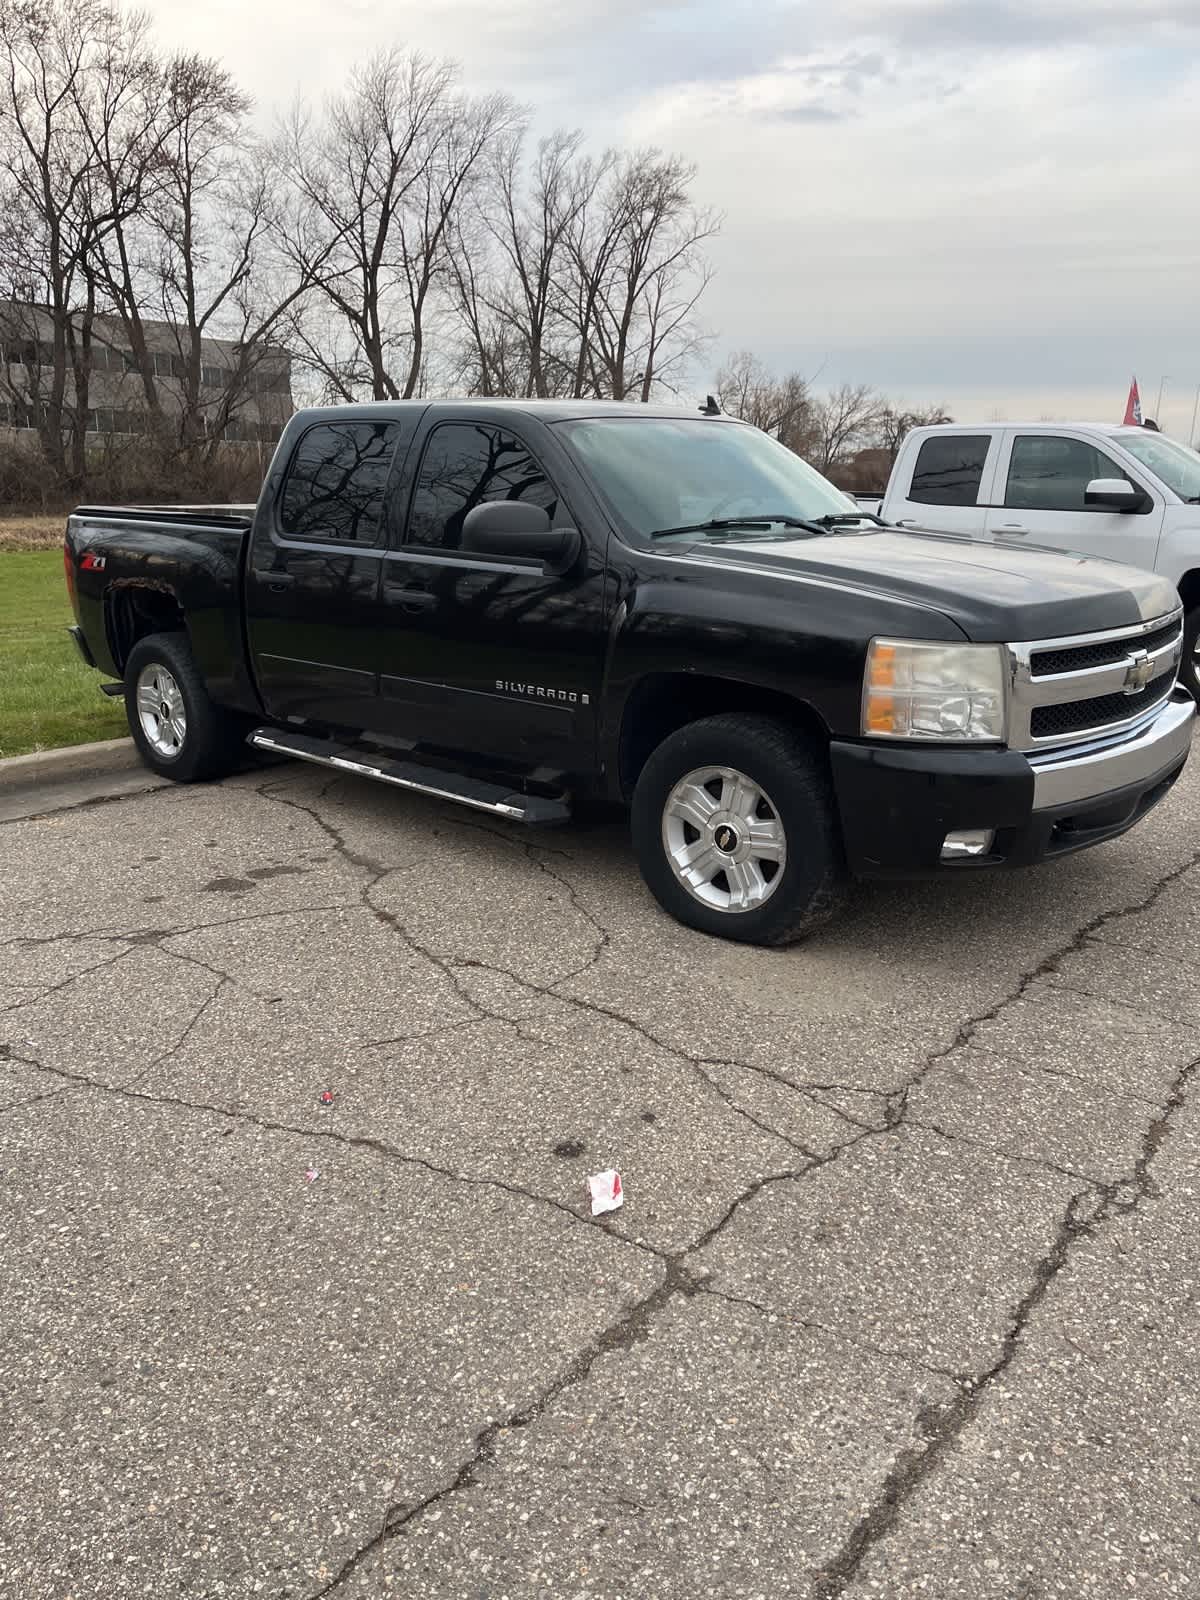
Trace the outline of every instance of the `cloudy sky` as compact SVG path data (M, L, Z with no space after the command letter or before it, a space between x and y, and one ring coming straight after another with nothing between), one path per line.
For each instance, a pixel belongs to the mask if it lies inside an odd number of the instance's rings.
M868 382L914 401L945 401L957 417L1072 415L1119 419L1130 374L1137 372L1148 416L1165 378L1161 423L1186 438L1200 379L1200 0L664 0L203 0L149 0L161 42L223 56L269 118L298 91L314 99L337 87L353 61L393 41L458 59L468 86L507 89L530 106L537 127L581 126L595 143L653 144L686 154L697 165L696 198L726 215L704 311L717 352L750 347L777 368L795 368L825 383Z

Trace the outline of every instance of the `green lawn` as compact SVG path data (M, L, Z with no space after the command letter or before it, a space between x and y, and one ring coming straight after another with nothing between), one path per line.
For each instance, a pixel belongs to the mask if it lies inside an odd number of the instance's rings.
M0 757L121 736L128 731L122 704L100 694L101 674L85 667L65 629L72 621L65 585L61 549L28 551L0 550Z

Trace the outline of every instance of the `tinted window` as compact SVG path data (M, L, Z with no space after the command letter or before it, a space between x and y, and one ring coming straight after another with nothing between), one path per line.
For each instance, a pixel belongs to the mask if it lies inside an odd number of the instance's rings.
M971 506L976 504L990 441L988 436L945 435L928 438L921 445L908 498L915 502L938 505Z
M1111 459L1093 446L1082 441L1055 435L1025 435L1014 438L1004 503L1009 508L1089 512L1097 509L1086 506L1084 497L1087 484L1095 479L1128 481L1125 474Z
M434 429L426 445L410 512L408 537L410 542L452 549L460 547L463 518L474 506L492 500L520 500L543 507L553 519L557 510L557 494L534 458L518 440L492 425L445 424Z
M350 421L315 426L304 434L293 457L283 491L280 512L280 527L287 536L370 544L377 541L385 487L399 424Z

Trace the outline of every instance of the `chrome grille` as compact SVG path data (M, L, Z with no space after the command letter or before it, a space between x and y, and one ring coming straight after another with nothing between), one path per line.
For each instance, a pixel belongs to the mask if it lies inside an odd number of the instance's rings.
M1031 671L1033 676L1040 677L1113 664L1123 660L1128 650L1128 643L1124 636L1097 643L1034 651L1031 657ZM1174 641L1179 631L1179 622L1173 621L1148 633L1137 641L1139 646L1151 653Z
M1148 709L1164 698L1176 676L1172 671L1150 682L1145 689L1130 696L1119 694L1035 707L1031 714L1031 731L1035 738L1049 738L1058 735L1102 728L1114 721L1121 722Z
M1099 633L1009 645L1011 680L1008 741L1011 748L1027 750L1085 741L1134 726L1152 714L1170 695L1182 649L1182 611L1136 626Z

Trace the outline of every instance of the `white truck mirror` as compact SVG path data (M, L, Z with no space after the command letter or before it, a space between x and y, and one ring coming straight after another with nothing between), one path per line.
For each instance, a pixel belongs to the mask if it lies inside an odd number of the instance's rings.
M1143 491L1125 479L1096 479L1088 483L1084 497L1085 505L1123 512L1135 512L1144 508L1147 498Z

